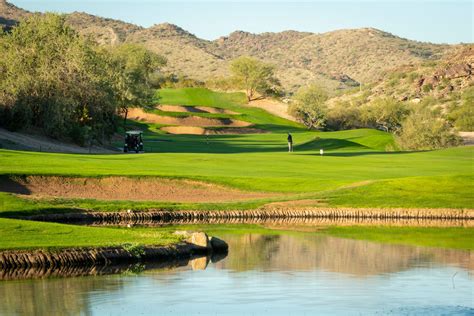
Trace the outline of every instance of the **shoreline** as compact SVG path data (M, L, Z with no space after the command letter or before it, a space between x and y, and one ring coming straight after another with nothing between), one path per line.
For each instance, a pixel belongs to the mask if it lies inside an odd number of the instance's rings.
M204 233L200 232L191 233L185 232L175 232L189 238L184 241L165 246L157 245L127 245L102 247L66 248L50 249L37 249L29 250L13 249L0 251L0 271L15 269L53 269L68 267L79 267L106 266L124 264L142 263L148 261L171 262L171 263L182 260L190 260L197 257L221 258L227 254L228 250L228 245L223 241L215 237L211 237Z
M427 220L450 221L464 221L468 223L474 220L474 209L413 209L393 208L389 209L369 208L303 208L299 209L281 208L262 208L253 210L222 210L218 211L190 210L180 210L172 211L151 209L147 211L135 211L131 210L114 212L83 211L79 212L59 213L25 216L16 216L15 219L64 223L115 223L126 222L137 223L146 222L173 223L187 223L199 221L211 221L253 220L257 221L274 220L307 219L318 219L346 221L352 220L356 222L366 220L382 221L399 220Z

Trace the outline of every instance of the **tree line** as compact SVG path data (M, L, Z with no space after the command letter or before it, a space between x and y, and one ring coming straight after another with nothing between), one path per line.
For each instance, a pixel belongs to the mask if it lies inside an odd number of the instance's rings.
M442 108L438 108L433 106L436 101L428 98L416 104L400 101L390 97L379 97L367 101L362 95L359 99L341 100L329 105L327 93L315 84L299 89L294 98L294 101L289 108L289 113L310 129L341 130L359 128L373 128L394 134L397 145L400 149L413 150L427 150L444 148L459 145L462 139L457 134L456 129L472 131L474 127L473 105L474 87L469 88L460 96L460 100L454 108L445 113Z
M61 139L70 139L79 144L84 145L91 142L101 142L112 135L120 122L120 114L126 114L129 106L140 106L150 103L153 95L149 77L167 62L164 58L138 45L126 44L115 47L102 47L81 36L66 24L64 16L48 13L43 15L34 15L23 21L9 33L0 33L0 125L10 130L31 129L42 131L46 135Z

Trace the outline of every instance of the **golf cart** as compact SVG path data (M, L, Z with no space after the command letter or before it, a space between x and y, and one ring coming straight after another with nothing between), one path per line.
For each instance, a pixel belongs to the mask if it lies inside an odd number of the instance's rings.
M134 130L136 131L127 131L125 137L124 152L126 153L130 151L134 151L137 153L144 150L143 149L142 131L138 131Z

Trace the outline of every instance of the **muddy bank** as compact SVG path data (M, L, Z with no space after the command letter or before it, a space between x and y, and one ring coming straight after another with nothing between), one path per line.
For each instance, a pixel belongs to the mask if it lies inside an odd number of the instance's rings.
M267 209L224 211L166 211L162 210L111 212L93 212L49 214L30 216L21 218L30 220L60 222L65 223L109 223L113 224L128 223L192 223L242 223L281 222L286 223L297 222L320 223L360 223L364 224L390 222L398 222L404 224L410 222L416 223L422 221L441 224L458 223L455 225L468 226L474 225L474 210L440 209L366 209L332 208L281 209Z
M75 177L39 176L30 176L22 177L13 176L9 177L0 177L0 191L18 194L42 197L81 198L103 200L125 200L148 201L179 202L220 202L264 198L276 195L274 194L243 191L222 186L198 181L169 179L148 177L140 178L118 177L87 178Z
M41 267L45 269L61 267L92 266L100 265L105 266L127 263L135 263L149 261L157 261L167 262L184 259L190 259L196 256L218 256L228 251L228 247L225 242L215 237L209 237L204 233L193 233L185 236L188 237L187 241L167 246L123 246L88 248L70 248L54 250L8 250L0 252L0 268L3 270L21 268L28 268Z

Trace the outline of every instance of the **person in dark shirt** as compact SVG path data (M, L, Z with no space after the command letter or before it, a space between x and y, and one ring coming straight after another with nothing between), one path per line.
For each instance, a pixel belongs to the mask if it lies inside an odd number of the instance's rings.
M291 134L289 132L288 134L287 140L288 142L288 152L293 152L293 139Z

